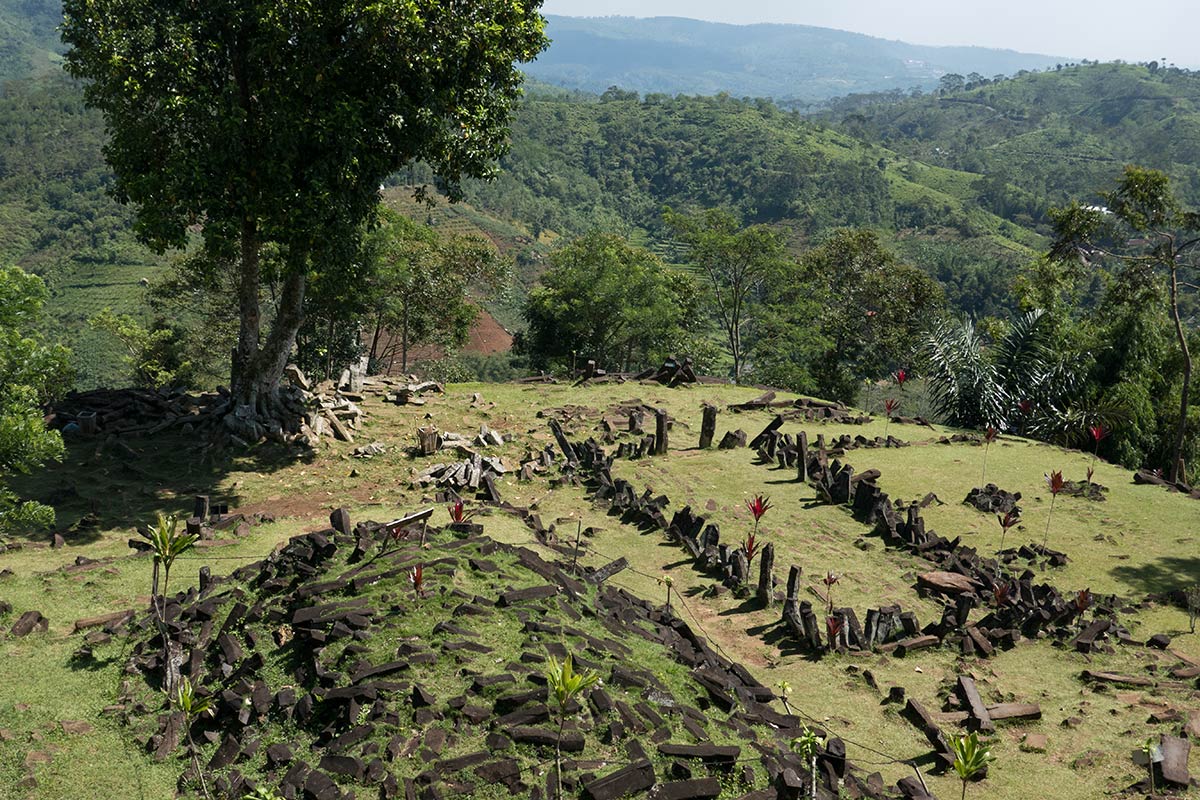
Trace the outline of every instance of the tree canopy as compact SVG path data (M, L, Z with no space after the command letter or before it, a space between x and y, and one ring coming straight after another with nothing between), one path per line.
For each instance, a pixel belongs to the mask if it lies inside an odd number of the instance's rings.
M452 5L432 0L345 0L315 4L290 0L219 0L199 4L183 0L66 0L62 36L70 46L66 69L86 82L86 99L103 112L111 137L104 154L116 173L116 197L136 204L138 236L158 250L185 246L191 226L200 225L205 249L240 262L240 328L233 373L236 402L251 415L268 412L303 315L303 303L309 272L338 269L351 262L364 224L378 204L380 182L406 164L418 160L431 166L452 198L460 195L463 177L487 177L506 144L508 118L522 79L513 62L531 60L546 44L538 0L487 0ZM269 335L263 338L259 288L264 276L259 254L268 242L280 250L281 298Z
M688 276L667 268L657 256L614 235L594 231L573 241L551 254L551 266L528 298L524 312L529 328L524 344L535 367L570 365L574 355L580 360L594 359L601 368L624 369L661 358L684 340L687 319L695 310L695 288Z
M3 478L14 473L26 473L50 461L61 459L64 452L62 438L57 431L47 430L43 420L43 408L63 393L70 384L69 352L61 346L50 344L34 332L47 293L41 280L14 267L0 269L0 388L0 476L0 532L47 527L54 522L54 509L32 502L22 502L3 485Z

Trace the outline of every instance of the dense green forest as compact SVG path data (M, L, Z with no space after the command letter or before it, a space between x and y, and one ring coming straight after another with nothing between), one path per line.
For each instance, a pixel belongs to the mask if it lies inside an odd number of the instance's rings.
M884 146L913 159L982 176L977 185L977 200L992 212L1030 228L1044 222L1047 209L1075 197L1096 196L1098 188L1110 184L1128 162L1166 170L1188 203L1200 201L1200 73L1162 66L1109 63L1079 65L976 85L963 80L945 82L952 90L916 97L887 93L844 98L821 116L849 135Z

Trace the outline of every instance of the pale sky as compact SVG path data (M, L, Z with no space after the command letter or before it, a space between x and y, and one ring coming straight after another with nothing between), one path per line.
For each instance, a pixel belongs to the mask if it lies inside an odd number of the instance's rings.
M792 23L829 27L919 44L942 45L977 45L1076 58L1137 61L1163 60L1191 67L1200 66L1200 0L952 0L691 0L544 0L543 13L573 16L676 16L739 24L763 22Z

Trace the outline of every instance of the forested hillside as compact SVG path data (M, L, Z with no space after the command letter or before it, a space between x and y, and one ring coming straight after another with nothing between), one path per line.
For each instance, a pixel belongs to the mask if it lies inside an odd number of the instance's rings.
M884 94L845 98L826 116L847 134L872 141L931 164L986 175L976 193L981 203L997 214L1025 225L1041 223L1048 208L1075 197L1095 196L1098 188L1111 185L1126 164L1135 163L1167 171L1186 200L1194 204L1200 199L1200 73L1166 67L1108 63L1078 65L967 88L960 80L957 90L915 98Z
M672 17L639 18L627 17L579 18L548 15L548 32L554 44L527 69L529 75L553 84L599 93L612 86L644 92L707 94L727 92L736 96L765 97L805 105L850 93L895 88L933 89L944 74L976 72L988 76L1051 67L1065 59L978 47L935 47L915 45L820 27L775 24L733 25Z
M0 83L7 80L58 71L63 48L55 29L62 19L60 0L0 0Z

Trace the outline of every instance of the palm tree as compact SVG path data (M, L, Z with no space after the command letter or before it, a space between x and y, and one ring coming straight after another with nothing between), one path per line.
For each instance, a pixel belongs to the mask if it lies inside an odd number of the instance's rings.
M924 343L925 372L932 401L937 412L951 424L971 428L982 428L993 425L1005 431L1013 426L1009 423L1036 408L1039 413L1052 415L1077 393L1077 380L1069 360L1055 348L1051 317L1039 309L1013 319L1006 334L988 345L969 318L957 323L941 323L927 336Z
M953 766L955 771L962 783L962 790L961 799L965 800L966 788L968 782L983 772L994 758L987 746L980 742L977 731L964 735L951 737L950 744L955 755Z
M558 708L559 717L558 732L556 739L556 778L558 798L562 797L561 776L561 739L566 717L566 709L570 702L587 689L599 682L599 676L593 669L580 673L574 671L571 654L567 654L561 662L552 656L548 656L549 664L545 673L552 697Z

